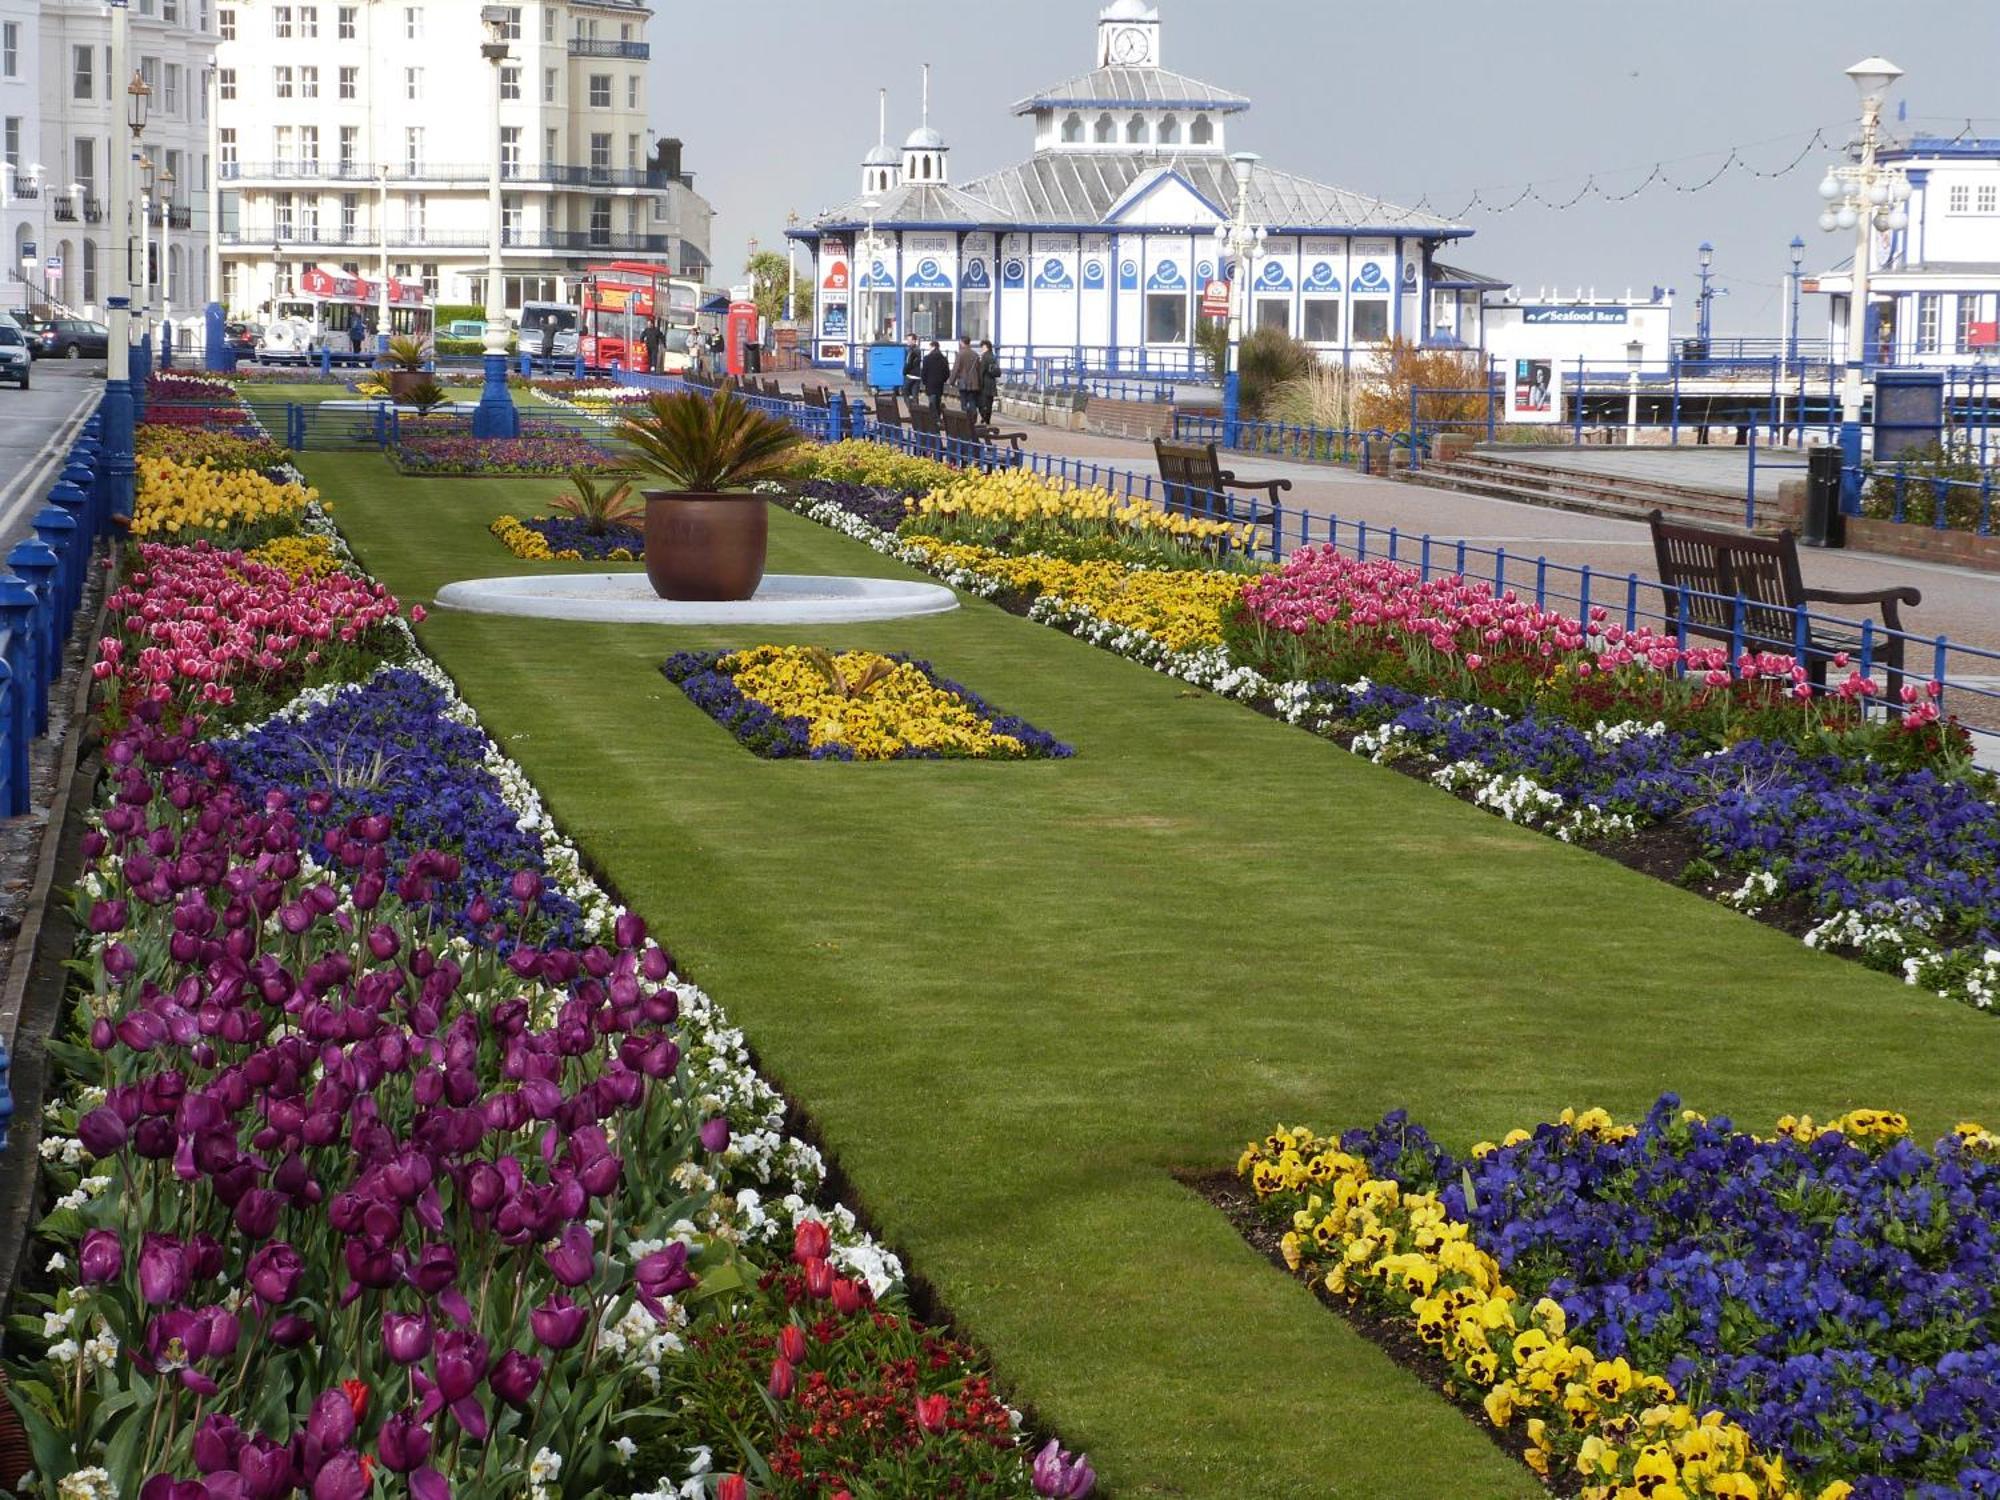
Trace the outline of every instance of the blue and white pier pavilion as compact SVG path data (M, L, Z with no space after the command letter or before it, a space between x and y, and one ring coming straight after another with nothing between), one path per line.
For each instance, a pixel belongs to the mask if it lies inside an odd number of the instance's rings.
M1117 0L1099 15L1096 67L1017 102L1013 111L1034 124L1034 152L1020 164L955 184L947 144L926 118L897 154L882 139L863 161L861 194L793 232L814 254L818 288L812 346L818 362L859 368L868 344L904 337L992 339L1011 368L1037 361L1097 373L1197 374L1206 368L1193 342L1203 284L1218 275L1215 227L1235 215L1238 190L1227 139L1234 120L1251 108L1247 98L1161 67L1160 15L1142 0ZM1438 253L1470 228L1258 163L1248 179L1248 218L1268 232L1250 269L1249 326L1284 327L1332 361L1351 360L1392 339L1480 348L1482 279L1439 264Z

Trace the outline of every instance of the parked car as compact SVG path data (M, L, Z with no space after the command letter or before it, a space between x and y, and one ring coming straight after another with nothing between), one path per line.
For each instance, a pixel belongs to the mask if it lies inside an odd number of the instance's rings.
M23 390L30 389L32 358L27 340L21 329L10 321L0 327L0 380L14 380Z
M68 359L105 358L108 351L108 330L103 323L88 320L63 318L54 320L43 328L38 335L38 352L43 357L60 357Z
M461 319L450 322L446 331L446 336L452 339L478 339L483 338L486 326L484 320L469 320Z
M254 357L264 326L256 323L230 322L225 325L225 336L228 343L239 357Z

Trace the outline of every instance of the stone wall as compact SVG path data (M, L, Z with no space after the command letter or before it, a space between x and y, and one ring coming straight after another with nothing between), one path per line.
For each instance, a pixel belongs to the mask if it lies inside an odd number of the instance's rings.
M1969 530L1940 530L1929 526L1849 516L1846 521L1846 548L1852 550L2000 572L2000 535L1981 536Z

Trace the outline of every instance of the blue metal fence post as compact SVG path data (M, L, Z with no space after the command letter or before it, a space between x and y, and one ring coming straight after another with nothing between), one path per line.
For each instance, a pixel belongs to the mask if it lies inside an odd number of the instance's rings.
M17 816L28 811L29 801L25 727L21 710L22 692L6 659L0 656L0 815Z
M1747 449L1748 469L1745 504L1745 530L1754 530L1756 523L1757 436L1756 424L1749 425Z
M27 670L27 694L32 734L46 733L49 685L55 670L58 648L54 636L53 576L57 567L54 555L40 540L22 540L9 552L7 561L33 598L24 624L28 648L23 664Z
M68 640L71 630L73 603L80 574L79 561L82 550L77 523L64 509L49 503L33 517L31 524L37 539L53 553L56 560L52 604L59 639Z

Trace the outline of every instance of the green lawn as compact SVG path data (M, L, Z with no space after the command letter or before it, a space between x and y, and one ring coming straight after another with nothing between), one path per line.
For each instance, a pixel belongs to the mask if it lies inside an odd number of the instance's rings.
M1115 1496L1326 1497L1532 1496L1540 1488L1480 1432L1258 1257L1171 1173L1223 1164L1277 1121L1343 1128L1403 1104L1456 1146L1586 1104L1636 1116L1664 1088L1764 1129L1778 1113L1872 1104L1907 1108L1927 1132L2000 1111L2000 1023L1835 960L1706 902L1505 823L1318 740L971 600L952 616L814 632L715 633L433 615L420 632L568 829L747 1031L768 1073L812 1114L875 1222L994 1356L1011 1393L1094 1458ZM656 672L669 650L768 639L907 650L1079 748L1073 762L798 764L755 760ZM407 600L427 600L448 580L523 570L483 529L503 509L525 514L559 482L401 480L374 455L303 456L368 568ZM772 570L900 574L900 567L805 521L773 515Z

